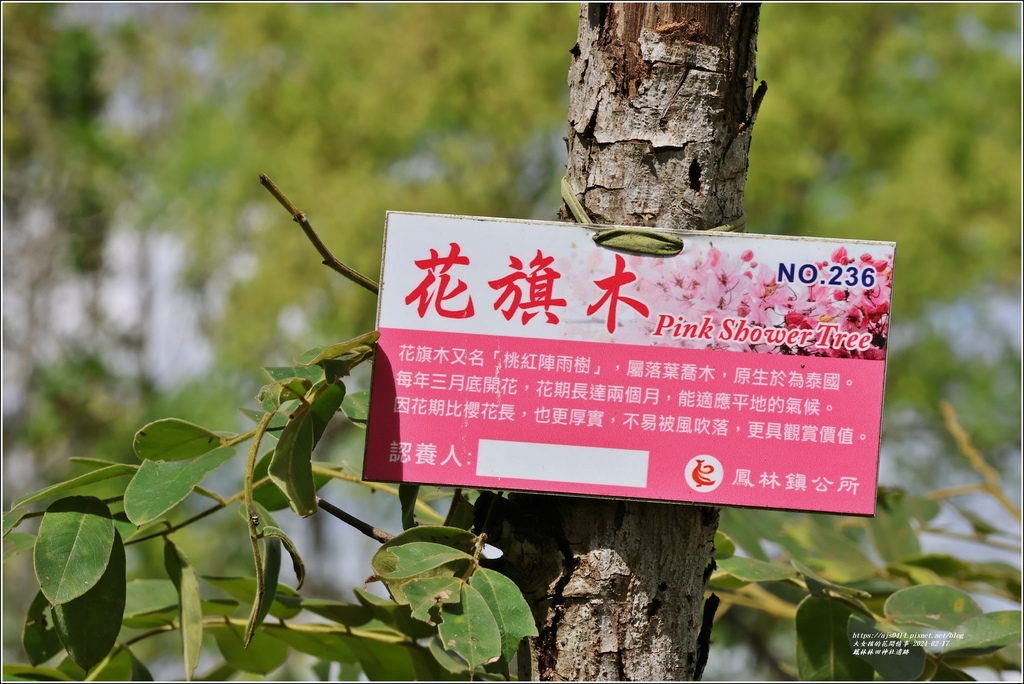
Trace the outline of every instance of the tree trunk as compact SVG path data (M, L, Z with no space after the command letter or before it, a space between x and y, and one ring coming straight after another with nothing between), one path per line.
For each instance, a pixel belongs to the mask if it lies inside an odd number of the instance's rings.
M570 79L568 181L594 222L667 228L707 229L740 218L752 121L757 106L752 92L759 6L734 4L593 4L582 8ZM699 680L707 654L707 630L701 630L701 609L718 520L718 508L535 495L515 495L495 500L488 532L504 554L505 571L515 578L533 608L541 633L520 656L520 678L547 680Z

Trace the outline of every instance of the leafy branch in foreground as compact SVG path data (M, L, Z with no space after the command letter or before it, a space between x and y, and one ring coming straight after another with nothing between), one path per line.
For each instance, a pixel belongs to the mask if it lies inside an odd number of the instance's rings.
M523 637L537 634L528 607L512 580L479 565L485 538L453 524L471 525L465 497L455 496L448 516L442 516L418 497L418 487L367 484L335 464L313 462L312 454L334 416L341 411L353 426L365 428L368 408L367 392L348 395L343 380L357 366L371 359L378 333L370 332L344 343L314 348L296 357L294 366L264 368L271 381L258 392L259 410L242 409L257 427L242 434L222 433L175 418L158 420L137 431L133 448L142 465L79 459L90 472L19 498L4 516L5 558L32 549L39 590L25 622L23 645L31 665L4 665L4 677L22 679L152 679L130 648L172 630L180 633L185 678L192 679L198 666L204 633L212 633L225 662L202 678L224 678L236 673L268 674L282 665L291 649L318 658L321 672L337 661L353 677L359 670L372 679L508 678L509 662ZM300 589L306 570L297 546L278 525L272 514L285 508L304 518L321 509L384 544L371 563L394 602L356 589L357 605L303 597L278 581L284 550L288 553ZM171 536L240 501L253 557L253 577L201 575ZM397 537L364 522L318 496L319 489L332 479L347 480L399 497L406 531ZM165 577L126 580L125 547L162 539ZM376 284L337 261L320 240L304 216L265 175L260 181L286 207L330 266L376 294ZM236 448L249 441L241 491L226 497L201 487L205 478L232 460ZM71 491L115 482L129 475L120 495L103 501L93 496L62 496ZM214 505L174 523L171 514L192 493L214 499ZM38 535L13 531L23 520L42 516ZM28 511L28 505L59 496L45 511ZM420 526L417 517L448 525ZM263 441L277 442L261 456ZM248 619L235 615L248 605ZM295 623L300 615L317 622ZM54 668L46 664L66 653Z
M257 428L241 434L221 433L178 419L158 420L138 430L133 445L141 466L88 461L89 473L20 498L4 517L7 558L31 548L40 589L25 623L23 644L31 665L5 665L4 675L12 678L109 679L146 677L148 671L131 650L136 644L172 630L180 634L185 677L192 679L199 663L204 632L212 634L226 663L214 672L218 677L240 672L265 675L282 665L290 649L361 670L371 678L507 678L508 663L523 636L537 634L528 607L512 581L479 565L484 536L456 527L419 525L415 518L444 520L416 496L416 490L361 483L402 497L408 530L397 537L364 522L319 497L318 490L332 479L359 481L335 464L313 463L312 454L333 417L341 411L354 426L366 426L366 394L347 395L343 381L353 368L371 358L376 331L340 344L312 349L296 358L296 366L265 369L271 381L257 395L261 411L244 410ZM322 509L384 544L373 560L375 578L385 583L395 603L357 590L358 605L303 597L277 580L286 551L300 587L306 570L298 548L272 517L285 507L303 518ZM252 551L253 577L201 576L173 535L240 501ZM166 577L126 580L126 547L162 539ZM200 486L211 473L229 463L244 442L249 441L241 490L225 498ZM214 499L214 505L175 523L172 513L192 493ZM108 500L65 493L123 479L123 494ZM42 515L38 535L13 531L23 520ZM28 505L55 497L44 512L29 512ZM68 654L54 668L45 664L64 653ZM277 440L272 448L260 455L262 443ZM300 614L317 622L293 623ZM248 606L248 619L235 615Z
M788 659L770 663L776 671L811 680L903 679L969 679L963 668L978 667L999 671L1021 671L1021 610L984 611L974 596L983 595L1021 606L1021 570L1005 562L978 562L945 554L923 552L920 536L931 534L950 535L948 528L935 525L943 506L963 517L973 534L952 534L989 547L1020 552L1020 540L965 509L949 504L950 497L986 492L1019 521L1020 512L999 489L998 477L960 428L950 405L943 405L947 423L963 454L985 482L917 497L896 489L880 488L875 518L857 518L724 509L709 586L723 601L717 620L726 627L743 624L733 613L753 610L763 619L795 623L796 638L795 668ZM768 556L764 541L781 549L774 559Z

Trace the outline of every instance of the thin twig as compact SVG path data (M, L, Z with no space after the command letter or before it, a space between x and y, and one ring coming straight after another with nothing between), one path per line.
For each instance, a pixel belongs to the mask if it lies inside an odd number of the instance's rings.
M393 496L398 497L398 488L393 486L375 482L368 482L357 476L335 470L331 464L313 462L313 475L321 475L363 486L368 488L372 491L380 491ZM438 524L443 524L445 517L424 502L418 499L416 503L416 509L421 520L428 519Z
M234 437L227 440L223 443L223 446L236 446L236 445L246 441L256 434L257 429L255 428L245 433L239 434Z
M207 509L206 509L178 524L169 527L165 530L149 534L145 536L127 541L123 544L126 546L135 544L155 538L161 537L165 537L182 528L206 517L218 511L223 509L225 505L218 503Z
M382 544L387 542L394 538L393 535L371 525L351 515L339 508L317 496L317 501L318 507L334 517L348 524L369 537Z
M939 528L923 527L920 532L924 533L933 534L953 539L977 543L1004 550L1020 553L1022 549L1020 545L991 538L991 536L983 536L975 534L969 534L952 531Z
M279 202L292 216L294 221L300 225L307 237L323 258L323 264L376 295L379 294L379 287L377 283L346 265L335 257L317 234L309 222L305 214L294 205L273 182L266 174L260 174L260 182Z
M957 443L959 449L973 468L977 472L984 478L986 483L985 488L991 496L997 500L1007 511L1019 521L1023 520L1021 510L1012 503L1000 488L1000 480L998 472L989 465L982 454L973 444L969 436L959 423L956 413L952 405L946 401L941 401L940 406L947 429Z

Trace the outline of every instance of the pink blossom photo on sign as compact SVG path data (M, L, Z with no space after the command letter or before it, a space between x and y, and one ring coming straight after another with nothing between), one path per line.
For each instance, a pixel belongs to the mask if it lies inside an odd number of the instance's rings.
M895 246L889 243L682 232L683 250L671 257L623 253L594 244L592 229L577 225L414 214L388 214L364 478L374 480L869 515L873 512Z
M838 247L827 260L810 263L765 263L752 248L735 255L723 252L712 240L706 250L692 249L671 260L645 257L627 257L602 250L588 254L581 260L562 264L574 284L577 297L585 298L600 273L615 271L600 283L617 283L613 305L622 300L647 318L631 326L615 326L614 307L607 319L609 332L617 332L614 342L669 344L689 349L719 349L765 353L881 359L885 356L892 282L892 251L881 255L864 252L856 259L850 257L846 247ZM599 310L596 304L587 310L588 315ZM648 315L648 302L654 313Z

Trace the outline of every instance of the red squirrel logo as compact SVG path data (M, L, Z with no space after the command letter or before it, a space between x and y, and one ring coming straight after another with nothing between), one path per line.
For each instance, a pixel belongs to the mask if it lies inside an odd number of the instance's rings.
M714 485L716 481L705 476L714 474L715 468L713 465L704 465L704 459L696 459L695 464L691 472L691 477L695 485L699 487Z
M698 454L687 462L683 471L687 485L693 490L702 494L706 494L716 489L721 485L724 478L724 472L722 464L716 457L706 454Z

